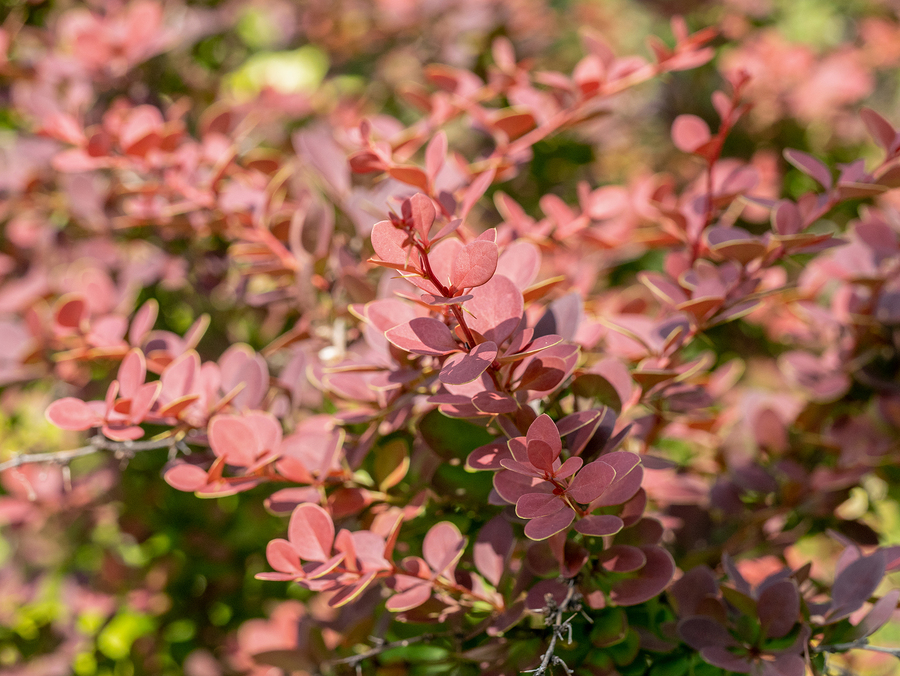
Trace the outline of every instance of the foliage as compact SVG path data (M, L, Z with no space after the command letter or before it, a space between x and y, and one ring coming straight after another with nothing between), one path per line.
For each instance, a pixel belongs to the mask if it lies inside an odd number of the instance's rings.
M818 0L801 3L816 21L809 30L794 2L653 3L520 0L413 2L50 0L13 4L0 27L0 219L0 483L0 666L9 674L441 674L802 675L892 669L890 640L900 591L888 579L900 566L898 328L900 321L900 134L888 118L900 52L900 15L877 2L857 2L838 12Z

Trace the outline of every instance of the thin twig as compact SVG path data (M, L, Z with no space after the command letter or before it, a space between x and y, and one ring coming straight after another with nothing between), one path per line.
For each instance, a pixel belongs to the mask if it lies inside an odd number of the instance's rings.
M440 635L429 633L417 636L392 642L380 642L374 647L364 652L349 657L331 660L321 665L331 667L344 664L351 666L357 666L366 660L376 656L390 649L406 647L419 642L435 640Z
M887 654L900 658L900 648L893 648L881 646L875 646L868 644L868 640L864 638L856 641L829 645L822 645L814 647L813 651L819 653L832 653L843 652L854 649L858 649Z
M549 594L545 608L547 615L545 622L552 627L552 632L549 645L542 657L540 665L534 669L523 672L541 676L549 673L550 666L559 666L569 675L573 673L566 663L555 652L557 642L561 640L571 643L572 639L572 630L571 623L581 610L581 598L576 589L574 579L569 579L567 595L558 606L553 601ZM564 620L562 616L569 611L575 611L572 615Z
M113 452L117 458L131 457L136 453L164 448L177 449L183 452L187 449L184 441L174 437L145 441L114 441L100 435L94 435L88 445L79 448L46 453L22 454L0 464L0 472L28 464L44 463L61 464L66 464L77 458L103 451Z

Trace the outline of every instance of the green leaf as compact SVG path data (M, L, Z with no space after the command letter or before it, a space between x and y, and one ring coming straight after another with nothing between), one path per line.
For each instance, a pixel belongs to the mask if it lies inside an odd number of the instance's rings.
M445 460L451 460L456 459L464 461L470 452L479 447L491 443L495 438L487 430L464 420L446 417L436 409L424 415L419 424L419 430L428 446L438 455Z

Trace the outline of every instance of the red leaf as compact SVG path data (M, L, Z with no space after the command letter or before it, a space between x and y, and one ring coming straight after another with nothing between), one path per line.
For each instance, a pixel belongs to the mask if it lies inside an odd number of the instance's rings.
M533 423L529 426L526 437L526 443L537 441L542 441L550 447L554 460L561 454L562 447L559 430L548 414L542 414L535 419Z
M476 346L467 354L452 357L444 365L439 375L439 380L445 384L456 385L462 385L476 380L493 362L497 354L497 347L495 343L488 341Z
M290 541L302 560L306 561L325 562L330 558L335 535L334 525L330 515L319 505L306 503L298 506L294 511L290 520L288 532Z
M45 414L48 421L60 428L70 430L86 430L97 425L101 422L98 416L90 406L82 400L71 397L66 397L50 404Z
M498 247L492 242L479 240L470 243L465 246L453 262L451 273L451 283L458 290L467 289L482 286L490 280L496 270L498 259Z
M57 302L57 308L54 315L55 321L59 326L70 329L78 329L82 322L86 320L89 314L89 309L86 299L80 296L67 295L60 298Z
M491 169L478 175L472 182L465 191L461 210L459 215L461 219L465 220L469 212L474 205L484 194L493 181L496 171L493 167Z
M443 355L458 350L459 347L450 330L444 323L437 319L428 317L419 317L388 330L384 335L392 344L405 351L425 355Z
M393 166L388 169L389 175L399 181L418 188L423 191L428 191L428 179L424 171L417 167L409 165L410 166Z

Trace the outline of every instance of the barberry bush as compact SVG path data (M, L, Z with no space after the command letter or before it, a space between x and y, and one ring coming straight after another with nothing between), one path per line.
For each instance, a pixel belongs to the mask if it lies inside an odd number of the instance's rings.
M900 133L895 126L900 12L883 2L544 0L348 1L22 0L8 3L0 31L0 606L0 671L19 676L294 674L606 674L662 676L896 674L900 522Z

